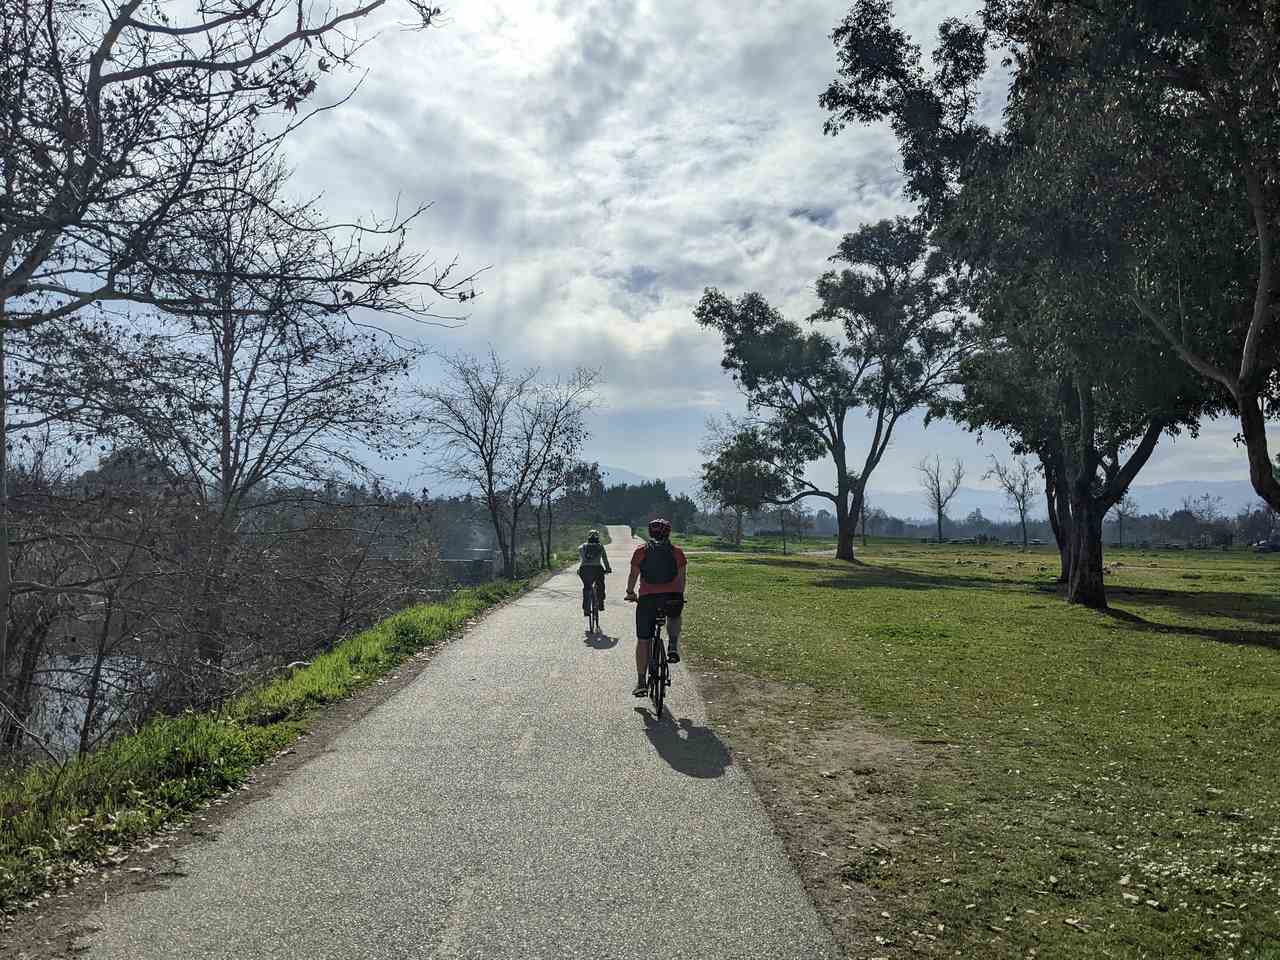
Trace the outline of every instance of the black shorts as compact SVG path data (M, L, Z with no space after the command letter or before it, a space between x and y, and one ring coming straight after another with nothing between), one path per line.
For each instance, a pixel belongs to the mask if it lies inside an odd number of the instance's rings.
M637 639L648 640L653 638L657 617L660 610L668 617L680 617L685 600L682 594L674 593L640 595L637 605L636 618Z

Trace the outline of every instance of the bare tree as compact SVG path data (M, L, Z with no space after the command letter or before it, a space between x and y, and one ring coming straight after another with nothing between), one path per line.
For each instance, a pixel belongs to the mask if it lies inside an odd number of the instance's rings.
M1125 521L1138 516L1138 504L1127 492L1115 505L1112 509L1117 519L1118 545L1123 547L1123 531Z
M176 310L189 303L186 225L209 209L235 202L270 204L271 198L246 195L243 185L227 188L224 172L248 158L267 156L301 123L333 104L299 113L317 88L317 75L349 63L362 43L354 31L357 23L388 4L386 0L343 0L327 5L278 0L190 5L176 15L154 0L127 0L94 7L71 0L8 0L0 9L0 348L0 420L9 408L9 392L4 381L6 334L73 319L88 307L116 301ZM7 663L11 566L7 487L7 443L0 443L0 670ZM471 296L469 279L423 261L417 280L424 295L456 300ZM404 0L422 29L438 20L440 9L417 0ZM420 209L372 225L374 231L396 236ZM328 305L339 309L353 294L348 284L333 284Z
M917 467L921 477L921 486L925 494L928 505L935 515L937 524L937 540L942 541L943 525L947 507L958 491L964 476L964 464L959 460L954 460L950 476L945 474L939 457L935 456L932 463L926 456Z
M1035 470L1024 457L1020 457L1008 464L1003 463L993 456L991 458L992 468L984 475L984 479L995 478L1005 496L1008 503L1018 515L1021 529L1024 550L1028 545L1027 519L1031 503L1035 494Z
M422 410L417 414L438 454L434 472L452 482L466 485L484 501L491 519L507 578L516 576L521 518L558 456L567 448L576 449L585 436L584 416L594 401L595 372L579 368L568 379L539 384L537 368L515 373L492 351L484 359L461 354L445 358L446 377L442 384L417 390Z
M390 337L369 325L370 315L391 313L423 319L424 313L402 297L415 286L419 264L403 252L403 235L390 246L368 252L358 240L337 240L310 206L284 204L285 170L273 164L265 169L232 170L225 179L233 194L268 198L273 206L244 201L201 212L185 224L187 260L175 282L182 285L183 299L154 321L155 333L137 350L134 338L122 338L112 358L127 381L144 387L117 401L117 418L176 474L184 477L223 526L233 527L240 511L266 484L316 485L335 475L369 476L364 460L368 451L391 454L407 442L398 390L426 350Z
M229 565L235 550L249 543L237 533L244 510L272 508L286 487L304 486L303 495L315 500L325 479L369 475L363 460L369 452L392 453L405 443L404 416L397 392L423 350L398 342L367 325L369 315L390 312L422 316L402 295L416 283L417 263L402 252L403 236L389 245L365 250L357 239L334 237L309 206L284 203L285 171L275 163L258 170L246 162L224 174L226 205L194 213L183 226L186 259L171 279L182 296L152 320L146 337L120 329L97 340L97 353L83 352L87 367L107 366L115 373L91 406L102 411L112 432L154 460L195 498L210 539L203 557L205 586L197 601L209 620L198 626L202 660L221 663ZM70 371L69 379L84 385L94 380L92 371ZM268 203L244 202L245 197L264 198Z

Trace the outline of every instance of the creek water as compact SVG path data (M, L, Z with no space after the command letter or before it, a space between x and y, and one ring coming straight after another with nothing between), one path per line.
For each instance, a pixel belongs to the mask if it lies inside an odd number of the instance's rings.
M92 655L50 654L43 659L35 674L36 701L25 725L48 746L52 752L66 758L74 755L79 748L82 729L88 712L95 660ZM94 720L89 738L91 747L105 732L112 730L125 716L137 696L145 691L152 672L144 660L127 656L112 656L104 659L99 678Z

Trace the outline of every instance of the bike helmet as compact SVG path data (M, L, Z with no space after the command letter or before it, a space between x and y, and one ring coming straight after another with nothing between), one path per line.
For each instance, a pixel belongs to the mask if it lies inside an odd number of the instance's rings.
M672 528L671 523L665 519L661 518L655 518L649 522L648 527L649 536L654 539L667 539L670 535Z
M600 535L598 531L593 529L588 533L587 541L591 543L596 543L600 541Z

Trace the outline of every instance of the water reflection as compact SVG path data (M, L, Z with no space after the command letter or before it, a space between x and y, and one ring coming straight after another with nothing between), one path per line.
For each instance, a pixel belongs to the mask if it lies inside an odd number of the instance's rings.
M55 654L46 656L33 675L35 701L24 725L45 743L53 753L66 757L73 756L79 749L83 739L89 749L112 736L121 722L128 722L130 708L146 690L154 673L145 660L127 656L104 657L99 667L96 657L91 655ZM93 721L86 727L91 701L93 705ZM97 678L95 694L95 670Z

